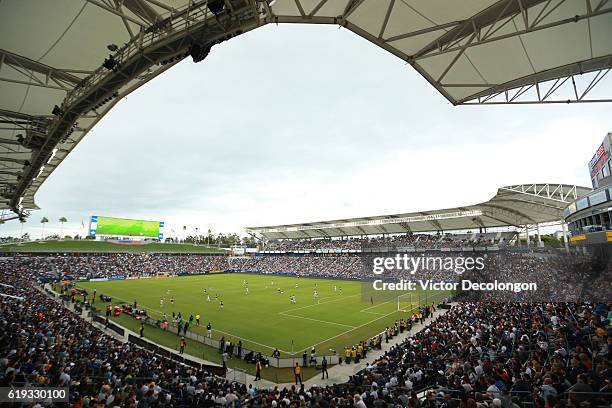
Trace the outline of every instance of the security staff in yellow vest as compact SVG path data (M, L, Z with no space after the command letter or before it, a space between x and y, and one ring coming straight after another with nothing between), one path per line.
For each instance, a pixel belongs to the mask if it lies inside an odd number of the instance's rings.
M301 367L299 365L296 361L294 369L295 380L295 384L297 385L299 381L300 386L302 383Z

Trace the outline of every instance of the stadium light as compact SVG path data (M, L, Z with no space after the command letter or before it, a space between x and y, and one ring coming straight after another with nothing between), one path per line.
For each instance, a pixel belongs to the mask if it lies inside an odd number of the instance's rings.
M225 4L224 0L213 0L208 2L208 5L207 3L209 9L213 14L218 15L224 10Z
M212 47L212 44L201 45L196 43L197 44L192 44L189 50L189 54L192 58L194 63L196 63L200 62L205 59L208 55Z
M53 109L52 110L52 114L56 116L58 116L62 115L63 111L61 109L58 105L54 105Z
M103 67L110 71L111 70L116 72L119 64L117 60L115 60L114 56L110 55L109 54L109 58L105 58L103 65Z

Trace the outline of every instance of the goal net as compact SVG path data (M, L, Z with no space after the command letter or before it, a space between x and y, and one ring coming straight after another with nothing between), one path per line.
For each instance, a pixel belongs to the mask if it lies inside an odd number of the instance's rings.
M410 312L410 311L418 306L416 303L417 299L411 294L413 293L404 293L406 294L402 294L397 297L397 311L406 312Z

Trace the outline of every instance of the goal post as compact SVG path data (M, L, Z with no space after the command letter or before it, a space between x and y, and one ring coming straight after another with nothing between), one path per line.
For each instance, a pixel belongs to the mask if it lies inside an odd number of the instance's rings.
M404 293L406 294L402 294L397 297L397 311L404 312L408 312L412 310L414 308L413 299L412 293Z

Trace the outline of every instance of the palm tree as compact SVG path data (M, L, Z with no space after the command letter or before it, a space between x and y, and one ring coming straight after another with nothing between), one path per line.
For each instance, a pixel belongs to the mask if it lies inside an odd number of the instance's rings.
M21 224L20 239L23 239L23 228L25 222L26 224L27 219L25 218L20 218L19 220Z
M60 225L61 223L60 235L60 239L63 239L63 225L68 221L66 217L62 217L59 219Z
M44 231L45 223L47 223L49 222L48 218L44 217L43 217L40 222L41 222L42 226L41 239L44 239Z

